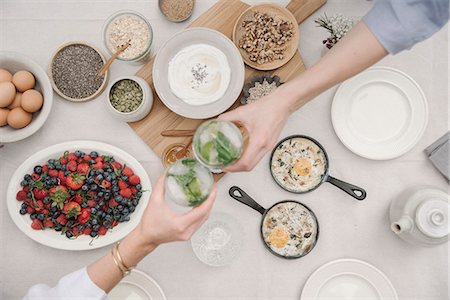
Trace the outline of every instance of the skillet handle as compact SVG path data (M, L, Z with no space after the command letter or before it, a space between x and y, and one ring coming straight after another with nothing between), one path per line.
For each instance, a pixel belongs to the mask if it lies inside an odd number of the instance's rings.
M367 194L365 190L359 187L345 182L335 178L331 176L328 176L327 181L350 195L356 199L361 201L365 199Z
M236 186L232 186L229 190L229 195L236 200L252 208L262 214L264 214L266 210L265 208L260 205L240 188Z

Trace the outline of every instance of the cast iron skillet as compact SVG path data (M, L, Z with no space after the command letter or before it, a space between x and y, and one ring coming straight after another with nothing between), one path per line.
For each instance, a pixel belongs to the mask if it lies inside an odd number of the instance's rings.
M310 253L317 243L319 235L319 226L317 218L313 211L305 205L297 201L292 200L288 200L280 201L271 206L270 208L266 209L260 205L240 188L236 186L232 186L229 190L229 195L234 199L252 208L262 214L262 218L260 228L260 235L263 242L267 249L273 254L279 257L287 259L294 259L302 257ZM302 206L307 210L308 210L316 224L316 229L317 229L315 241L309 249L309 250L301 255L297 256L284 256L272 250L266 242L264 238L263 231L264 222L267 214L271 209L280 204L290 202L296 203Z
M271 156L269 163L269 166L272 177L277 184L282 188L287 191L294 193L301 194L305 193L310 192L318 188L323 182L328 182L342 190L353 197L358 200L364 200L366 197L366 191L359 187L345 182L335 178L329 175L329 161L327 153L324 148L319 142L312 138L304 135L293 135L287 137L283 139L276 145L272 151ZM290 190L283 186L277 179L274 175L272 169L272 164L273 156L275 151L282 143L286 141L295 138L302 138L310 140L320 148L324 154L325 158L325 172L323 176L321 181L314 187L308 190L304 191L296 191Z

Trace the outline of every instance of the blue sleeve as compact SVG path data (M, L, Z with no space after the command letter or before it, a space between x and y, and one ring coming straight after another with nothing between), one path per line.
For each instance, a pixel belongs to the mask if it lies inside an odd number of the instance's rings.
M371 31L389 53L394 54L406 49L409 49L417 43L423 41L431 36L446 24L449 19L449 0L378 0L363 20Z

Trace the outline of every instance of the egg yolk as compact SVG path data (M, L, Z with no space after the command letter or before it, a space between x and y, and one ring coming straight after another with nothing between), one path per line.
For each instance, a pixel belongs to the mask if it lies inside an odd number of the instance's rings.
M272 245L278 248L282 248L287 244L289 240L289 236L287 232L283 228L277 227L271 231L271 232L268 238L268 240L270 243Z
M308 159L299 159L295 164L293 168L296 173L301 176L306 176L311 172L312 166Z

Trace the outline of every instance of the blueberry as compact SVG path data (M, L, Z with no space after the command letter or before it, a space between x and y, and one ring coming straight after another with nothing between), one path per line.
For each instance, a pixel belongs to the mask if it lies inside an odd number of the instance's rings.
M67 238L69 238L73 237L73 235L71 231L66 231L66 233L65 233Z
M29 185L28 184L26 180L22 180L20 184L22 187Z
M98 174L103 174L104 173L103 169L99 169L98 172Z
M67 227L71 227L74 223L74 221L72 220L68 220L70 221L67 221L66 225Z
M93 224L91 225L97 225L98 223L97 219L92 219L91 223Z
M87 208L88 206L88 204L84 202L81 204L82 209L83 208Z
M93 231L98 231L98 230L100 227L100 225L98 224L92 226Z
M90 164L92 165L95 164L95 160L90 160L89 163Z
M116 179L117 177L118 176L114 173L111 174L112 179Z
M118 183L119 182L115 179L114 178L111 182L112 185L117 185Z
M139 204L139 200L135 199L132 201L132 203L135 207L136 206Z
M118 192L119 191L119 187L118 186L114 186L112 190L114 191L112 192Z
M123 205L118 205L117 208L120 212L123 208Z
M123 197L119 195L120 196L118 196L115 198L117 202L121 202L123 199Z
M48 164L48 168L51 170L55 169L55 166L52 164Z
M91 150L90 155L92 158L97 158L98 156L98 152L94 151L92 151Z
M89 189L87 185L83 185L82 188L83 191L87 191Z
M106 221L103 223L104 227L108 228L106 227L109 227L111 225L110 221Z
M102 201L101 201L98 203L98 207L99 205L100 207L104 205L105 203Z
M22 208L26 209L28 206L29 205L25 202L23 202L21 206L21 208Z
M126 215L128 216L123 217L123 221L126 222L128 222L130 220L130 216Z
M38 165L34 167L34 172L37 174L41 174L42 172L42 167L39 165Z
M105 180L110 181L112 180L112 176L111 175L107 175L105 178Z
M70 190L70 195L73 196L77 193L73 190Z
M99 201L99 197L96 195L94 195L93 199L97 201L98 199Z
M113 170L109 167L105 170L109 173L113 172L111 171Z
M113 219L114 217L114 220L118 221L120 219L120 215L114 215Z
M137 192L136 196L139 198L142 196L142 192Z
M97 193L98 197L102 198L104 195L105 194L101 191Z
M35 220L37 218L37 214L36 213L32 213L30 216L31 221L32 220Z
M98 235L96 231L91 231L90 236L92 237L96 237Z
M43 198L43 203L46 204L50 203L51 200L50 197L47 196Z
M123 215L128 215L129 213L129 212L128 208L124 208L122 212Z
M75 154L77 157L81 157L81 151L77 150L76 149Z
M56 177L52 177L54 178L51 178L51 182L53 185L57 185L58 183L58 179Z
M98 217L101 217L103 213L101 210L98 210L96 214Z
M27 211L25 208L21 208L20 210L20 214L23 215L24 215L28 212Z
M111 198L111 194L109 192L105 192L104 195L104 199L109 200Z
M58 232L62 230L62 226L58 224L57 226L56 224L54 228L56 232L57 230Z
M96 179L99 181L103 180L103 176L100 174L98 175L97 175Z
M52 207L48 210L52 213L58 212L57 211L57 207L55 206Z
M49 159L48 162L48 164L50 164L54 165L56 161L55 159Z
M84 157L85 156L85 152L81 151L80 152L80 157Z
M142 185L141 184L137 184L135 187L138 191L142 189Z
M32 198L32 193L30 192L27 193L27 198Z
M94 207L90 209L90 211L93 215L94 214L97 212L96 207L95 209Z
M38 220L43 221L45 218L44 214L38 214L37 217Z
M66 166L65 165L61 165L60 169L63 171L66 171Z
M27 181L32 180L32 179L31 175L27 174L24 176L24 180Z
M57 211L53 213L52 216L52 217L56 219L57 218L59 217L61 213Z
M68 176L71 172L67 170L64 172L65 177L66 176Z
M120 177L122 178L121 179L124 181L128 181L128 176L124 175Z
M130 213L133 213L135 211L135 207L133 206L131 207L130 207L129 211L130 209Z
M87 181L88 184L93 184L94 183L94 179L93 178L89 178Z

